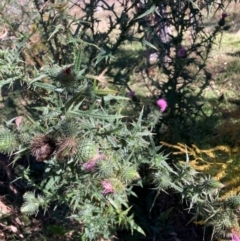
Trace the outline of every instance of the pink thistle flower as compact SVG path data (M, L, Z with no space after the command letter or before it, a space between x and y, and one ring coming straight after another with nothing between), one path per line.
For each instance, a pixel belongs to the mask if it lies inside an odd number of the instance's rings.
M86 161L83 165L83 168L87 171L91 172L94 171L97 165L97 164L100 160L104 160L105 159L105 155L103 154L99 154L97 155L87 162Z
M95 170L97 163L97 161L95 160L91 160L83 164L83 168L88 171L91 172Z
M162 113L163 112L166 110L166 109L168 105L165 99L159 99L158 101L157 99L157 104L159 107Z
M186 53L187 53L186 49L184 47L180 47L178 50L177 55L178 57L182 58L186 57Z
M237 234L233 233L232 236L232 240L230 241L240 241L240 239Z
M240 239L234 230L232 233L232 237L231 241L240 241Z
M113 187L110 181L106 180L104 181L102 181L102 185L104 189L102 193L102 194L106 195L107 194L113 193L114 191Z
M225 25L225 18L228 16L226 12L224 12L223 11L222 16L218 23L219 26L222 27Z

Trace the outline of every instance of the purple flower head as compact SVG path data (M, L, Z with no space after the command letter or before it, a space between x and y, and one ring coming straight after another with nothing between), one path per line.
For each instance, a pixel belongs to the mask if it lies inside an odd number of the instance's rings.
M227 17L228 16L226 12L224 12L223 11L222 16L223 19Z
M97 163L97 161L95 160L91 160L83 164L83 168L87 171L91 172L95 170Z
M159 107L162 113L163 112L166 110L166 109L168 105L165 99L159 99L158 101L157 99L157 104Z
M240 239L237 234L233 233L232 234L232 240L230 241L240 241Z
M182 58L186 57L186 53L187 53L186 49L184 47L180 47L178 50L177 55L178 57Z
M132 98L135 96L135 92L134 91L130 91L128 94L129 97Z
M105 155L103 154L97 154L97 155L87 162L86 161L83 165L83 168L87 171L91 172L94 171L97 165L97 164L100 160L104 160L105 159Z
M104 189L102 193L102 194L106 195L107 194L113 193L114 191L113 187L110 181L106 180L104 181L102 181L102 185Z

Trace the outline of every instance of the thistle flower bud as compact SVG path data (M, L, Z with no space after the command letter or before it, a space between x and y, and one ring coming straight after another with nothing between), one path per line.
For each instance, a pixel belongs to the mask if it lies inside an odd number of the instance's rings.
M132 101L137 101L137 98L135 94L135 91L131 91L128 93L128 97L131 98Z
M186 49L184 47L180 47L177 52L177 56L180 58L182 58L186 57L187 51L186 53Z
M222 18L226 18L228 16L226 12L222 13Z
M87 162L93 160L99 153L98 144L91 140L83 140L80 144L78 150L77 155L83 162Z
M225 13L222 13L222 16L218 23L219 26L221 27L225 25L225 18L227 17L227 13L223 12Z
M130 91L128 94L129 97L132 98L135 96L135 92L134 91Z

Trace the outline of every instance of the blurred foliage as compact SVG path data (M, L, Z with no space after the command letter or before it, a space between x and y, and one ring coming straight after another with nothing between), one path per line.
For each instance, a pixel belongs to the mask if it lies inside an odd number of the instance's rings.
M232 148L226 145L218 146L206 149L200 149L195 145L190 146L180 143L173 145L162 142L163 145L169 147L171 152L175 157L174 159L178 160L181 162L185 162L186 152L189 158L189 164L198 172L210 175L215 181L223 183L222 186L221 192L219 192L219 196L212 205L214 207L209 213L208 218L205 214L204 222L199 221L199 223L203 223L214 226L214 231L219 238L228 239L232 234L232 230L239 230L239 214L238 210L240 205L239 200L239 193L240 185L238 176L239 174L239 147L234 147ZM196 214L197 215L201 214L197 209Z

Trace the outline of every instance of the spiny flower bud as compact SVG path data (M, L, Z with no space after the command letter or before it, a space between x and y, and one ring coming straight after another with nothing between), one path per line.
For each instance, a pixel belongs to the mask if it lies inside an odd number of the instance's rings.
M91 160L98 155L98 147L96 143L94 141L90 140L85 140L80 143L79 148L77 155L83 162L87 162Z
M226 18L228 16L226 12L222 13L222 18Z
M131 91L128 93L128 97L133 101L137 101L137 97L136 96L135 91Z
M227 13L223 12L225 13L222 13L222 16L218 23L219 26L221 27L225 25L225 18L227 17Z

